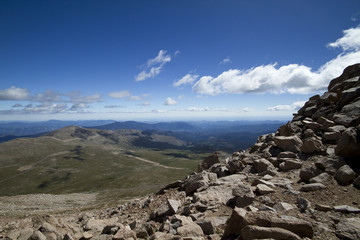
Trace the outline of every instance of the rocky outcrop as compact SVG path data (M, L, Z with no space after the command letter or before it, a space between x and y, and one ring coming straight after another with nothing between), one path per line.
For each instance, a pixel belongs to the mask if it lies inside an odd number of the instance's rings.
M217 153L211 155L199 164L198 172L164 187L157 194L131 201L116 207L66 217L49 215L20 221L17 228L2 226L2 229L11 229L2 237L9 239L57 239L61 240L82 239L232 239L360 239L359 219L360 215L360 178L359 174L360 164L360 64L346 68L341 76L331 81L326 93L311 97L292 119L275 133L260 136L255 144L247 150L236 152L225 162L220 161Z

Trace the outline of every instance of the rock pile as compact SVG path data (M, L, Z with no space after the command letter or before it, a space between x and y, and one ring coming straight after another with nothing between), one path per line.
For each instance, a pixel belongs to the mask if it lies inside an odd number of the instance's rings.
M331 81L327 92L321 96L317 95L310 98L294 117L292 121L280 127L276 133L260 136L254 146L244 151L235 152L232 157L225 162L221 162L217 154L210 156L201 163L197 172L180 181L172 183L160 190L157 194L136 200L114 208L63 217L46 216L19 221L13 225L16 229L7 232L4 238L11 239L55 239L59 240L82 239L200 239L307 239L360 239L360 179L359 175L360 157L360 63L346 68L341 76Z

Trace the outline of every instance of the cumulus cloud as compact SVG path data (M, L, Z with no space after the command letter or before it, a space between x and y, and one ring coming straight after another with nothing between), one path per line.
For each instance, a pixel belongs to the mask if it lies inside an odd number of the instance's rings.
M169 97L165 100L164 105L176 105L177 103L178 102L174 99L170 97Z
M298 101L296 102L295 102L290 105L279 105L267 108L266 110L269 111L296 111L300 109L304 105L306 101Z
M171 57L169 54L165 54L168 52L165 50L160 50L158 54L155 58L151 59L148 60L146 65L145 69L138 74L135 78L135 81L142 81L148 78L152 78L156 76L162 71L163 67L166 63L171 61Z
M113 92L109 93L108 96L114 98L122 98L127 97L131 95L127 90L122 90L124 91Z
M259 93L263 93L268 92L277 94L281 93L302 94L308 94L325 90L330 80L340 75L345 67L359 62L360 56L360 26L344 31L344 36L333 43L328 44L328 46L335 47L341 47L344 51L335 58L327 62L316 71L307 66L296 64L292 64L280 66L276 63L272 64L259 66L246 70L232 69L225 71L216 77L208 76L201 77L193 86L193 91L197 93L207 95L230 94L239 94L252 92Z
M4 90L0 90L0 100L26 100L28 99L30 95L27 89L22 88L18 88L13 86L12 87Z
M195 74L190 74L190 73L186 75L177 81L176 80L173 84L174 87L178 87L182 85L191 84L192 84L197 80L199 76Z
M351 28L343 31L343 35L345 35L341 38L336 40L335 42L331 43L328 44L329 47L333 47L335 48L340 47L344 50L359 50L360 48L360 26L359 26L355 28Z
M228 57L224 59L218 64L222 65L221 64L231 63L231 61L229 57Z

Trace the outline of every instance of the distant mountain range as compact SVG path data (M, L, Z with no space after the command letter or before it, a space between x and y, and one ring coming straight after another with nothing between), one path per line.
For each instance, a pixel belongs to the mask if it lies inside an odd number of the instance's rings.
M212 151L221 150L230 152L240 150L237 148L245 149L250 146L256 141L258 136L267 133L276 131L284 122L282 121L214 121L164 122L152 123L132 121L118 122L111 120L75 121L67 121L51 120L44 122L18 122L0 123L0 142L8 141L20 137L37 137L58 129L71 125L85 127L89 129L107 130L132 129L143 131L143 134L148 135L156 134L175 138L186 143L187 148L191 148L195 151ZM146 143L142 141L145 147L152 147L153 143Z

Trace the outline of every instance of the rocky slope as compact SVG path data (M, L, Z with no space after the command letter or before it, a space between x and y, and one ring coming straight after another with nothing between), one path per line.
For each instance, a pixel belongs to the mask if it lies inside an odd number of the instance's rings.
M331 81L327 92L320 96L311 97L304 107L300 109L291 121L279 128L276 133L260 136L256 144L245 151L234 152L232 158L222 163L215 152L199 165L199 171L180 181L174 182L165 187L155 194L112 208L82 213L46 215L11 221L1 221L3 238L12 239L172 239L325 239L360 239L360 179L359 175L360 139L360 63L346 68L341 76Z

